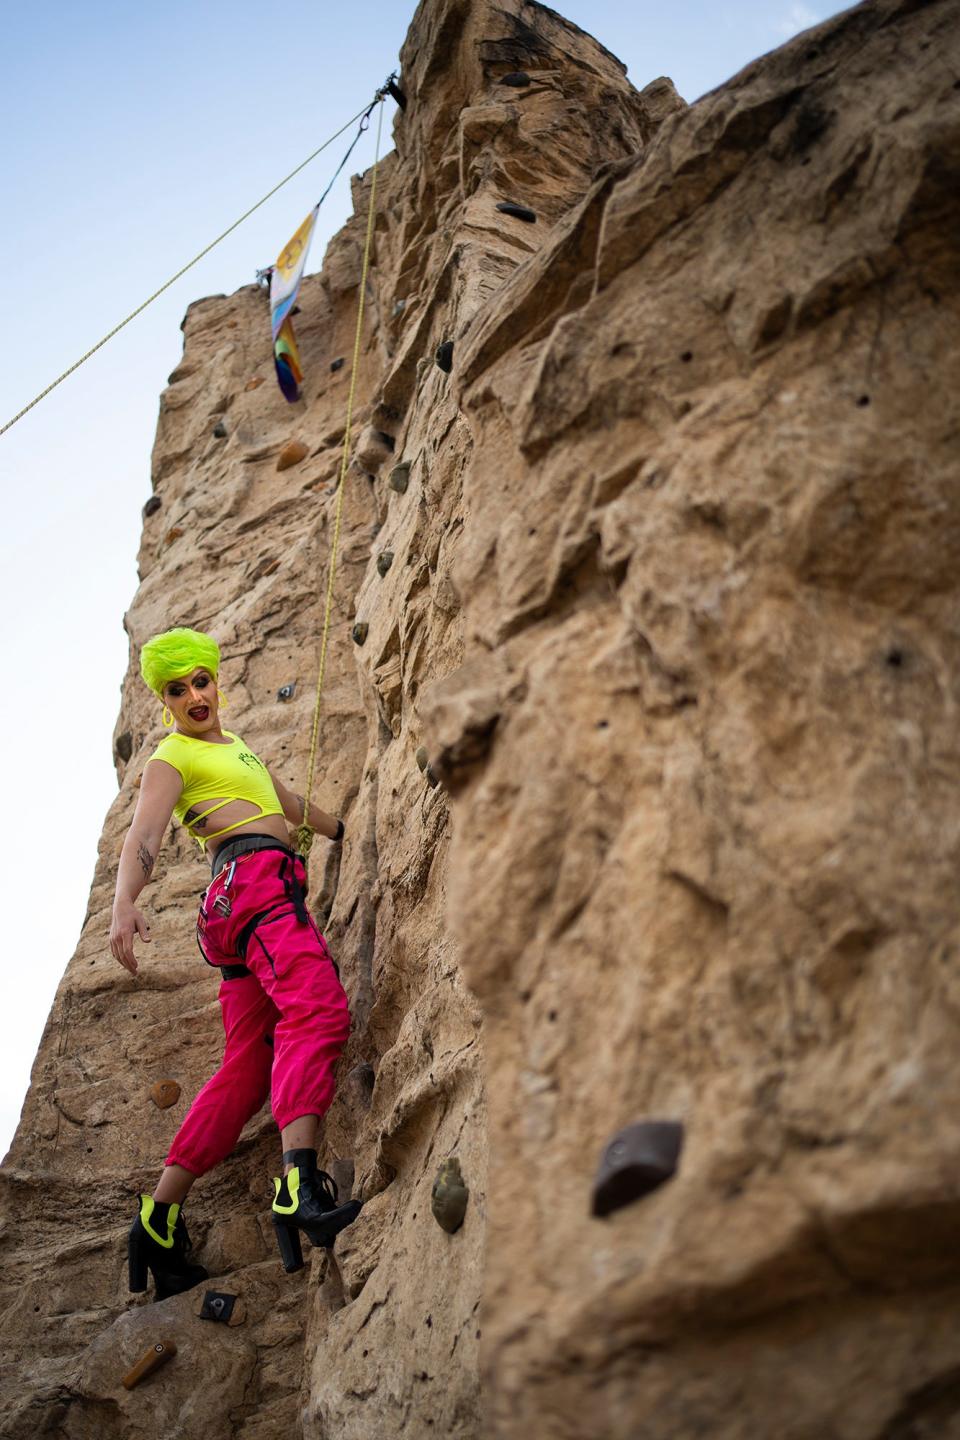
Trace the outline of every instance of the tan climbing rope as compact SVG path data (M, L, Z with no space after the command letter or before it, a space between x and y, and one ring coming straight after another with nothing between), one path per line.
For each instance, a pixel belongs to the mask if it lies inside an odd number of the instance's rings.
M382 126L383 107L381 94L379 107L375 156L373 164L365 241L362 264L359 299L343 445L340 466L334 529L331 550L321 644L321 650L313 716L305 793L303 799L303 820L296 833L297 849L304 857L308 856L315 832L308 821L316 766L322 692L324 680L346 477L351 451L351 429L358 374L359 359L365 303L365 295L374 226L377 178Z
M182 267L168 280L7 422L0 427L0 436L8 430L152 303L273 196L369 110L370 106L365 106L317 149L232 224ZM382 94L378 93L382 105Z

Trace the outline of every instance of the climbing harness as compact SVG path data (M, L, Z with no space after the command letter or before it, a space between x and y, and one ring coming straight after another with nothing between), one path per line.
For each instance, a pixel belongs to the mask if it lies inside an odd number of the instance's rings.
M343 134L359 119L369 116L373 109L391 89L396 76L391 75L377 93L373 101L352 117L283 179L271 188L266 194L181 268L152 294L8 421L0 427L0 436L6 432L75 371L202 259ZM346 155L334 178L346 162Z
M381 103L378 119L375 155L372 171L365 240L362 263L357 317L338 486L334 528L331 550L321 642L321 649L312 723L306 785L303 800L303 820L295 835L296 847L305 862L309 854L315 832L308 822L316 767L321 703L332 611L333 595L346 479L351 449L351 429L358 374L359 359L365 304L365 295L372 244L383 111ZM380 104L394 79L392 75L379 92L374 104Z

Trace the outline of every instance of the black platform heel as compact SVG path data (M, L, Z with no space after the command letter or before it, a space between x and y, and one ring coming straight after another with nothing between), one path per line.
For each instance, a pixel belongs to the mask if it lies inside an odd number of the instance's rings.
M189 1261L190 1240L181 1212L181 1206L174 1202L158 1202L146 1195L141 1195L139 1209L128 1235L128 1277L130 1291L142 1294L147 1288L148 1271L153 1275L157 1300L164 1299L184 1292L208 1278L208 1270Z
M293 1166L286 1176L274 1177L275 1195L272 1208L272 1217L283 1267L288 1274L303 1268L302 1248L299 1231L303 1231L314 1246L328 1248L333 1246L336 1235L357 1218L363 1205L354 1199L339 1205L337 1184L326 1172L317 1169L316 1151L299 1149L283 1154L283 1163Z

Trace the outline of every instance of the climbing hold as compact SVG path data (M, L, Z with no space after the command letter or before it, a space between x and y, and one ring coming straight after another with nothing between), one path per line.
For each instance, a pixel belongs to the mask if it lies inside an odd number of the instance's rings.
M441 343L437 348L435 354L435 361L438 367L446 373L450 373L452 369L453 345L452 341L448 340Z
M330 369L332 373L335 373L341 369L346 361L343 356L332 361L330 365Z
M391 489L400 494L404 494L408 487L411 466L411 462L402 462L393 468L390 475L389 483Z
M151 1088L150 1095L157 1107L162 1110L169 1108L177 1102L181 1093L181 1088L178 1083L172 1080L157 1081Z
M352 629L352 637L354 641L358 646L362 646L365 642L369 631L369 626L367 622L357 622Z
M391 567L394 559L394 555L392 551L387 550L380 553L377 557L377 569L381 577L385 576Z
M219 421L214 428L213 433L214 437L219 438L226 438L228 432L225 424L223 421Z
M469 1195L469 1190L464 1183L459 1160L454 1156L441 1163L434 1181L431 1194L431 1210L439 1225L448 1233L453 1234L463 1223Z
M169 545L179 538L181 538L184 532L181 527L173 526L167 533L165 537L165 544Z
M500 78L501 84L514 88L522 88L531 84L531 78L526 72L512 72Z
M152 495L145 503L142 513L144 518L148 518L157 512L162 507L162 498L156 495Z
M125 763L131 759L133 744L131 731L125 731L118 736L115 746L115 753L119 760Z
M131 1390L149 1375L153 1373L178 1353L176 1345L172 1340L164 1340L156 1343L146 1352L123 1378L122 1383L126 1389Z
M430 788L434 789L438 787L440 783L440 781L428 763L425 769L424 774Z
M395 101L401 110L405 110L407 105L407 97L392 78L387 83L386 87L388 92Z
M416 762L420 771L425 772L428 766L429 760L429 753L426 746L420 746L416 752Z
M255 390L265 382L262 376L257 376L249 379L244 388L247 393Z
M392 315L395 317L404 312L406 302L404 298L399 298L394 301L392 309Z
M245 1316L245 1308L242 1301L235 1295L226 1292L206 1291L203 1296L201 1304L197 1313L199 1318L229 1325L233 1327L243 1323Z
M301 440L291 440L280 451L276 466L278 472L283 471L300 463L308 455L308 447Z
M365 1108L369 1108L375 1084L376 1075L373 1067L369 1062L360 1062L352 1068L347 1077L356 1090L358 1097Z
M277 701L284 702L292 699L294 695L296 682L291 682L280 687L277 693Z
M645 1196L673 1177L676 1172L683 1141L683 1125L674 1121L644 1121L627 1126L612 1137L605 1148L593 1185L592 1215L603 1217L632 1202Z
M536 212L529 208L510 202L501 202L496 205L496 209L500 212L528 223L536 223L537 219Z

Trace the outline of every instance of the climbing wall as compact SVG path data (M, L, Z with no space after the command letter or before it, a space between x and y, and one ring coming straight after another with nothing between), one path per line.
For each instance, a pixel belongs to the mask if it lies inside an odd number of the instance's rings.
M3 1181L1 1435L88 1437L538 1440L960 1437L957 1295L958 751L957 219L960 172L960 2L876 0L797 38L688 110L663 78L634 91L614 57L550 9L520 0L423 0L400 58L407 105L384 163L321 738L318 801L348 824L342 854L316 841L310 892L350 993L355 1026L323 1137L322 1162L365 1203L360 1220L298 1277L283 1276L268 1232L275 1135L268 1109L249 1125L233 1158L194 1188L187 1219L213 1285L242 1298L242 1324L200 1320L198 1293L156 1304L125 1291L124 1230L187 1104L219 1056L217 989L194 949L190 918L207 874L188 843L172 832L148 895L155 937L136 980L118 969L105 944L116 861L144 762L162 732L133 662L146 636L176 622L213 629L222 642L229 722L294 786L303 779L369 182L355 181L355 214L300 294L305 399L289 408L272 382L266 298L253 287L189 307L182 360L162 398L115 751L120 789L104 830L86 924L55 1001ZM173 1343L177 1355L131 1392L120 1379L149 1346Z

